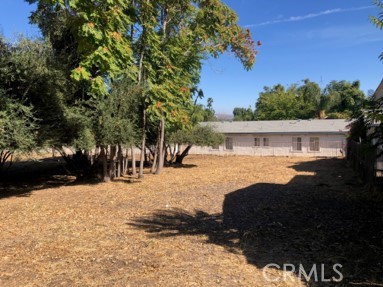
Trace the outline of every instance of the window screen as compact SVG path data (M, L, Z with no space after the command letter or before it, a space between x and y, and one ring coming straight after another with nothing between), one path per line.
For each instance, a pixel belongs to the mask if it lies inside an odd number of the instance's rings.
M225 148L228 150L233 150L233 139L231 138L226 138L225 143Z
M309 145L310 151L319 151L319 137L310 137L310 143Z
M302 151L302 138L300 137L293 137L292 141L292 145L293 151Z

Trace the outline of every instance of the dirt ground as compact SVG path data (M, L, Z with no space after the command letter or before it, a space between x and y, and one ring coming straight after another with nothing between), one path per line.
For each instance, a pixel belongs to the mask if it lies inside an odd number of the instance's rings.
M17 186L3 185L0 189L0 286L236 286L383 286L383 203L381 193L368 191L359 182L343 159L311 159L264 157L218 157L188 156L183 167L169 167L160 175L147 174L143 180L132 183L122 179L117 182L104 184L82 184L74 182L74 178L63 176L62 171L53 161L38 163L42 173L25 176L29 181L24 184L20 181ZM313 275L310 279L299 278L299 266L309 273L314 263L317 268L317 281ZM341 264L342 281L337 283L332 280L341 278L334 270L334 264ZM295 272L285 274L282 269L287 264L296 268ZM47 166L51 170L57 169L57 174L44 175ZM274 268L267 268L270 263L274 264Z

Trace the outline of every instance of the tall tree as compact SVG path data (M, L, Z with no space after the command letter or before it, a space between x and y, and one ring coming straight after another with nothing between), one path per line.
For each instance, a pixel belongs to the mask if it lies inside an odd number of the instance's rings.
M37 121L33 113L33 109L5 92L1 87L0 90L0 179L4 171L12 165L12 160L15 153L22 153L31 151L36 146L36 141Z
M303 80L303 85L297 86L297 93L298 97L297 99L299 106L299 113L298 118L305 119L313 118L318 117L321 109L320 107L321 87L316 83L307 79Z
M233 120L236 121L250 121L254 120L254 112L250 106L247 109L238 107L234 108L233 113L234 117Z
M255 61L255 48L249 30L244 30L237 24L238 18L230 8L219 0L180 1L166 0L111 0L102 2L71 0L27 0L31 3L38 2L38 9L34 15L39 26L49 30L49 22L57 24L53 11L66 23L74 49L65 50L75 54L72 58L77 60L71 74L72 78L84 84L87 95L91 95L97 99L109 93L108 83L112 82L122 76L132 79L140 88L142 100L140 104L142 115L141 123L142 133L140 175L142 177L147 129L156 122L160 129L158 138L159 168L162 168L164 132L166 125L176 125L182 128L192 124L188 116L193 103L191 95L199 80L202 60L210 55L216 57L228 50L232 51L243 64L246 69L250 69ZM55 39L54 32L50 30L50 39ZM49 15L46 19L40 15Z
M126 10L128 1L122 0L97 1L61 0L26 0L30 3L34 3L38 2L38 9L32 16L32 20L38 23L44 34L49 35L53 38L54 34L50 27L50 24L57 25L57 22L64 21L69 24L64 25L69 28L71 33L71 37L76 41L76 55L78 55L79 61L78 65L72 71L72 76L75 80L89 83L91 93L97 96L102 95L107 93L107 86L105 83L105 78L112 79L124 73L131 75L134 71L133 58L133 53L130 41L124 36L127 28L131 23L130 17L126 14ZM51 16L47 19L42 19L41 15L47 15ZM57 17L48 12L46 11L55 11ZM62 34L57 40L62 40Z
M264 91L260 93L259 97L256 104L255 117L256 120L281 120L294 119L298 118L299 112L299 107L297 99L296 88L294 85L286 89L283 85L279 84L271 88L269 87L264 87Z
M360 109L364 106L366 99L364 93L360 89L360 81L351 82L343 81L333 81L328 84L324 90L321 90L318 84L307 79L305 79L301 85L292 85L288 87L278 84L272 87L264 87L264 91L260 93L256 103L256 107L254 113L254 120L277 120L300 119L323 118L349 118L357 114ZM252 120L251 115L251 108L246 109L236 107L233 112L235 120Z
M363 107L366 99L365 98L364 92L360 90L360 82L358 81L351 82L343 81L331 81L325 88L324 94L327 99L327 109L328 111L327 116L331 118L350 118L359 113L359 112Z
M40 40L33 40L20 37L16 43L5 45L6 49L2 52L0 63L0 85L7 94L24 103L33 106L35 116L40 119L38 124L39 130L38 144L42 145L46 144L51 145L70 144L76 131L69 132L67 129L68 124L66 116L69 111L67 108L67 102L74 101L71 97L73 88L72 84L67 80L64 72L57 67L51 47L47 42ZM65 129L65 133L61 131Z

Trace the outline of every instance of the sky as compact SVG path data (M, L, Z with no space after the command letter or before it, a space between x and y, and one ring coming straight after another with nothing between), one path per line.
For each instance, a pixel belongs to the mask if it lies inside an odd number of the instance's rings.
M218 59L209 59L204 62L200 86L204 92L205 100L209 97L214 99L213 106L217 113L231 114L235 107L254 107L259 94L265 86L272 86L280 83L286 86L301 83L304 78L316 82L323 88L332 80L345 80L349 81L360 80L362 90L366 93L370 90L375 90L382 79L382 62L377 58L383 50L383 32L370 23L369 16L379 14L378 8L369 0L251 0L222 0L238 14L240 25L250 30L255 41L261 40L262 45L259 49L255 65L251 71L246 71L231 53L224 54ZM40 35L38 29L28 24L28 18L34 7L21 0L0 0L0 33L12 41L19 32L31 37Z

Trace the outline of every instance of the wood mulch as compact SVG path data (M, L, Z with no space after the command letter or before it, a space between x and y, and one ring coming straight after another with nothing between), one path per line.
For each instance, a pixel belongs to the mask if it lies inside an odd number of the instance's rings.
M161 175L146 174L144 179L130 182L128 178L111 183L92 184L75 182L73 177L66 177L61 173L45 175L43 169L35 173L42 178L26 177L28 182L22 182L22 174L19 183L0 187L0 286L272 286L383 286L383 203L381 192L366 191L343 159L317 159L233 156L229 157L188 156L183 167L167 167ZM283 280L284 272L275 268L264 269L269 264L301 266L308 272L317 263L319 280L322 263L325 271L324 278L338 277L332 268L335 263L342 264L341 272L344 278L341 283L299 280L298 272L292 273ZM267 277L280 280L272 283L266 279L265 272Z

